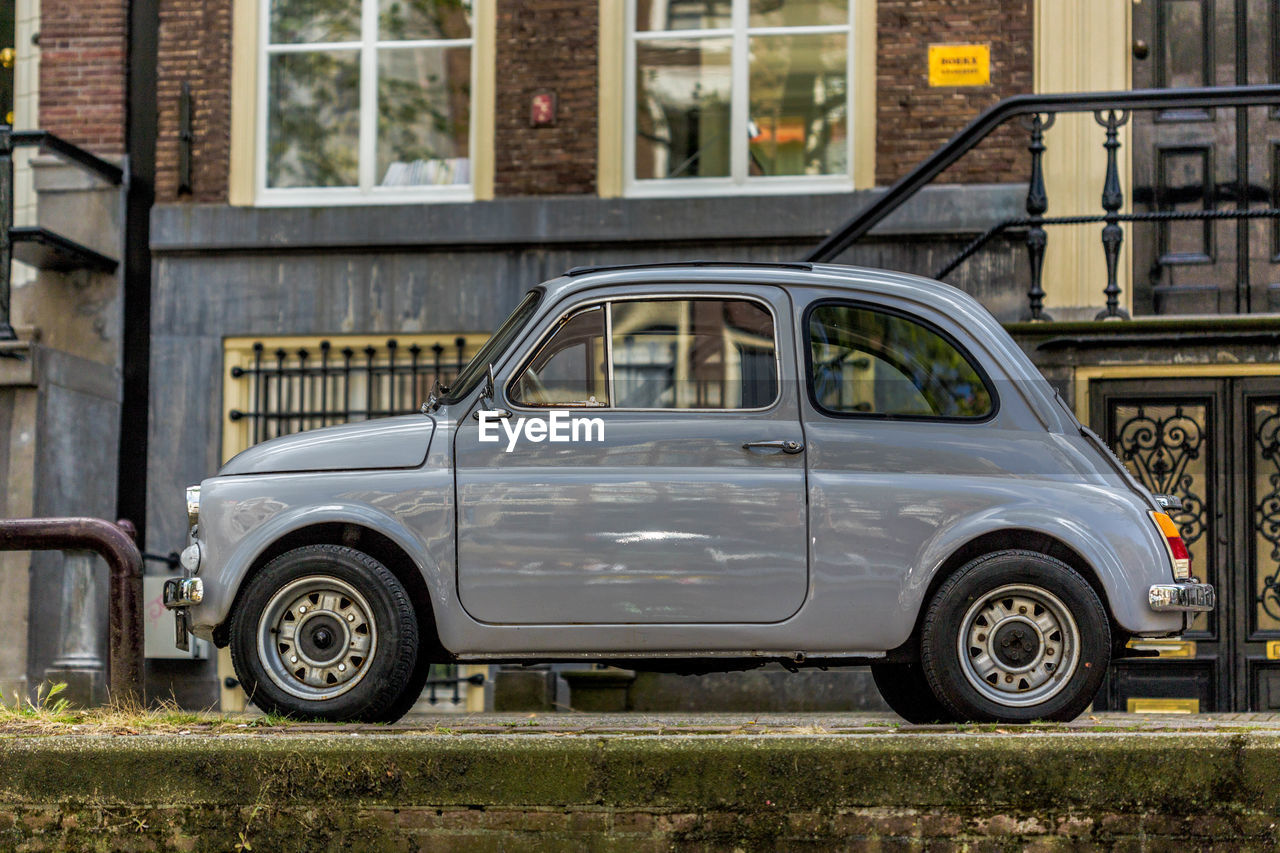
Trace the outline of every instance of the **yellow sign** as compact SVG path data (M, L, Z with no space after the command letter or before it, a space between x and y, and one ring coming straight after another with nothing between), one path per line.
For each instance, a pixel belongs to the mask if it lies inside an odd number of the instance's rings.
M990 84L990 49L988 45L930 45L928 51L929 83L930 87L986 86Z
M1276 641L1268 641L1266 645L1266 655L1268 659L1280 659L1280 641Z
M1131 697L1127 699L1127 713L1183 714L1196 714L1200 712L1198 699L1152 698L1139 698Z
M1195 658L1197 654L1196 641L1147 639L1138 638L1129 640L1126 644L1128 648L1143 650L1155 650L1160 658Z

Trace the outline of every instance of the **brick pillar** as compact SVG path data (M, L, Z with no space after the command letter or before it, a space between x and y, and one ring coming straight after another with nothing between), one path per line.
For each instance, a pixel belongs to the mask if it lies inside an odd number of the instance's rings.
M499 196L593 194L596 188L598 69L598 0L525 0L498 3L496 26L495 194ZM530 116L533 96L542 92L553 93L556 103L555 123L549 126L531 127Z

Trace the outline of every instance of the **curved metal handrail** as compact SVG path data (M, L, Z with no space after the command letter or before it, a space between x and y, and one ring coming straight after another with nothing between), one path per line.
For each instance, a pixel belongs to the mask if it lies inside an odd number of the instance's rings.
M1018 116L1109 110L1203 109L1268 105L1280 105L1280 84L1243 86L1117 91L1108 92L1016 95L1002 100L975 118L949 141L846 222L802 259L813 262L831 261L901 206L922 188L1007 121Z
M0 551L71 550L89 550L100 554L106 561L110 570L109 638L108 675L111 699L141 701L143 697L143 669L142 557L135 542L132 524L123 520L116 524L98 518L73 517L65 518L0 519Z

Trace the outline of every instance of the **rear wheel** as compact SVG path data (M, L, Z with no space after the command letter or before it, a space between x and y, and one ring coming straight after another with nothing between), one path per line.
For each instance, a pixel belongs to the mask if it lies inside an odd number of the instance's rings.
M1071 567L1046 555L1024 550L1004 550L971 561L944 582L931 601L921 629L922 669L930 687L944 707L960 719L1014 723L1036 720L1072 720L1086 709L1096 695L1110 660L1111 638L1107 613L1092 586Z
M929 686L920 664L916 663L884 663L871 665L872 676L880 695L893 711L910 723L921 724L954 722L956 718L936 697Z
M414 608L403 585L381 562L353 548L331 545L311 545L292 550L273 560L248 582L232 617L230 643L234 668L251 701L267 712L338 721L394 721L406 711L406 690L418 676L419 630Z

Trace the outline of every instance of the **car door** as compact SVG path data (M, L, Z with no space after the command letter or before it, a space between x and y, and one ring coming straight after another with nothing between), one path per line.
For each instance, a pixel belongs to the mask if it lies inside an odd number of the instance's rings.
M789 304L779 288L740 286L731 291L686 293L674 286L655 288L646 295L604 291L555 310L551 322L500 368L493 407L512 413L501 421L501 442L481 441L481 425L472 415L459 425L455 437L459 597L465 610L477 620L501 624L607 624L775 622L798 610L807 592L805 474ZM563 425L566 441L538 440L527 424L585 420L578 431Z
M801 324L806 362L805 424L810 495L811 569L817 579L840 578L848 585L850 614L859 642L875 644L885 637L898 636L916 614L905 602L918 599L921 554L942 530L1008 500L1010 471L1031 476L1056 470L1044 433L1006 429L995 384L957 338L904 308L850 299L821 298L810 303Z

